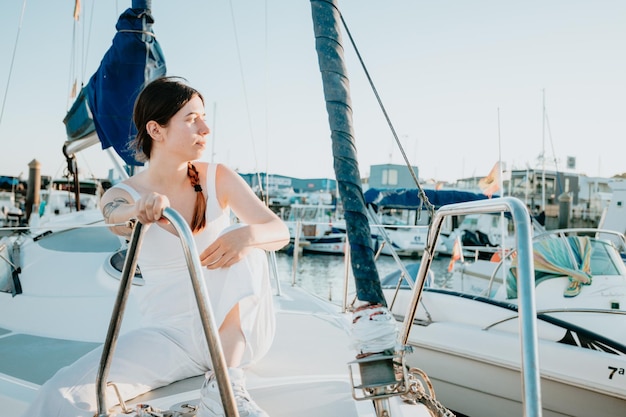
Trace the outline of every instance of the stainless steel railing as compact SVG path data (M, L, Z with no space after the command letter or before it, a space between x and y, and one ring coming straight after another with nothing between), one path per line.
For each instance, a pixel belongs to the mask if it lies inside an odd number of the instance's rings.
M429 270L433 260L438 237L445 217L459 215L501 212L511 212L516 229L516 242L518 261L518 285L520 321L520 339L522 355L522 378L524 405L524 417L540 417L542 412L541 405L540 380L536 318L536 309L534 279L534 269L530 215L522 201L513 197L505 197L493 199L453 204L444 206L435 213L431 226L426 247L412 292L412 298L403 323L400 341L403 345L407 344L416 311Z
M166 208L162 216L169 221L177 232L179 236L189 270L191 280L210 354L224 409L227 416L237 417L239 416L229 379L225 360L206 285L203 278L202 268L191 230L182 216L172 208ZM109 417L106 403L106 388L108 375L132 282L133 274L135 270L143 236L143 224L135 222L120 282L120 286L115 303L104 346L96 381L97 397L97 417Z

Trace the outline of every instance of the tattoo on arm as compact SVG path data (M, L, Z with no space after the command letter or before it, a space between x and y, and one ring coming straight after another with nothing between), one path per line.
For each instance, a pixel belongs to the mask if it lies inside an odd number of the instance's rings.
M131 204L124 198L118 197L104 206L102 211L106 222L109 223L111 214L121 205L124 204Z

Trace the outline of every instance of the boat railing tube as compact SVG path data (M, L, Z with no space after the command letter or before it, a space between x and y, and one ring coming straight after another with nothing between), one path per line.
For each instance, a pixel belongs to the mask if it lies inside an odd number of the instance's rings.
M536 308L534 278L534 266L530 217L526 207L521 200L513 197L505 197L486 200L458 203L446 205L437 210L433 218L425 250L413 290L410 304L404 320L401 336L402 345L407 344L409 335L417 307L426 279L426 274L432 263L438 238L445 218L451 216L500 212L511 212L515 226L518 263L518 280L521 346L522 356L522 381L524 404L524 417L541 417L541 405L540 382L538 351L538 337L536 319Z
M202 268L191 230L182 216L172 208L166 208L163 213L163 217L170 222L178 234L190 274L191 280L210 354L224 409L227 416L239 416L228 374L226 363L206 285L202 272ZM120 281L120 285L111 318L104 346L96 381L97 397L97 417L109 417L106 405L106 387L108 374L123 317L124 312L137 262L137 254L139 253L143 237L143 225L139 222L134 222L132 237L130 241Z

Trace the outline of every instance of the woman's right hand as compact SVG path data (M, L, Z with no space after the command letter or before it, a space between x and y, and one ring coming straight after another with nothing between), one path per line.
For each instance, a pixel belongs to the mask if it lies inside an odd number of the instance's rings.
M156 222L162 219L163 212L166 207L170 207L170 203L167 196L153 192L151 192L141 197L135 204L137 220L143 224L147 224ZM164 218L162 222L166 222Z

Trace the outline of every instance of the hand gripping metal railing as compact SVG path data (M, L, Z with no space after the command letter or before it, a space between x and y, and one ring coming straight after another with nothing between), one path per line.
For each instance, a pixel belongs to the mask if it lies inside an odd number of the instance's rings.
M401 337L401 345L406 345L426 278L426 274L429 269L435 256L436 240L439 235L443 221L448 216L501 212L507 211L511 213L516 229L516 239L518 262L518 282L520 321L520 340L522 351L522 378L524 402L524 417L541 417L540 375L539 370L534 279L534 268L531 229L531 219L526 208L521 200L511 197L493 199L447 205L442 207L436 212L431 225L426 248L420 266L415 285L413 289L411 303L404 320Z
M202 268L191 230L182 216L172 208L166 208L162 216L169 221L177 232L179 236L189 270L190 276L210 354L221 398L226 416L231 417L239 416L229 379L225 360L211 306L206 285L203 279ZM136 267L138 254L141 246L143 235L143 224L135 222L123 270L118 293L104 345L96 382L97 396L97 417L109 417L106 402L106 387L109 370L120 329L127 299L131 288L133 273Z

